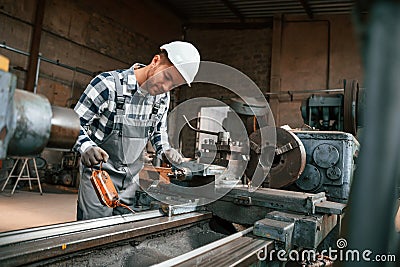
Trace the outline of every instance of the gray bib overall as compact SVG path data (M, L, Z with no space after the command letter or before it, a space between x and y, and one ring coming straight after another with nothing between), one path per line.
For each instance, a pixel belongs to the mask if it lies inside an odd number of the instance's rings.
M150 95L142 96L136 92L132 93L132 97L125 97L123 94L123 88L117 72L111 72L115 80L117 95L116 104L116 113L114 117L114 125L112 131L98 146L105 150L109 156L109 160L102 165L103 169L108 172L118 192L121 202L133 208L135 204L135 193L139 185L139 173L143 167L143 151L161 116L159 106L156 102L156 98ZM92 173L91 169L81 164L81 178L78 196L77 220L84 220L128 213L130 212L126 209L119 207L113 209L102 205L99 201L97 196L90 181L90 177ZM143 115L143 119L135 119L128 117L129 112L126 110L129 103L138 103L138 105L144 105L148 100L153 101L153 108L150 112L152 113L150 119ZM96 170L99 167L95 166Z

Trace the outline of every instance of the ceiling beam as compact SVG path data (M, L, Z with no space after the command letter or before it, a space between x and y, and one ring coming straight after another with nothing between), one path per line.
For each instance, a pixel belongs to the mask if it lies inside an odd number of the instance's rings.
M175 5L171 4L171 2L167 0L156 0L157 3L161 6L165 8L170 12L180 19L180 20L184 22L188 20L189 19L185 13L177 7Z
M308 0L299 0L299 1L302 5L309 18L312 19L314 18L314 15L312 11L308 2Z
M242 22L244 22L244 17L242 13L241 15L241 12L230 2L228 1L230 0L221 0L222 3Z
M237 30L250 29L261 29L272 28L273 22L272 24L272 19L265 19L265 20L261 22L248 22L244 23L239 21L237 22L192 22L184 24L184 27L187 29L210 30L234 30L239 29Z

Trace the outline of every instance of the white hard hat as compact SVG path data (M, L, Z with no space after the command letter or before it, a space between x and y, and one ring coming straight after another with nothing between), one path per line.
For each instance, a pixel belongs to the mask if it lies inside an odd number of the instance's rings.
M194 79L198 71L200 62L200 55L198 51L191 43L180 41L174 41L163 45L159 48L166 50L168 54L168 57L172 64L176 67L179 72L183 77L189 86L190 86Z

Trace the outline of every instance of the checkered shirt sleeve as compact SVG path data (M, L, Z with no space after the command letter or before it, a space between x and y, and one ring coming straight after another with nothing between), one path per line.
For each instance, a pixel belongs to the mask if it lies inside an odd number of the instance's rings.
M110 134L113 128L113 124L115 112L112 111L112 107L115 106L115 101L110 102L110 93L115 93L115 84L114 79L110 73L105 72L96 76L89 84L83 93L75 107L75 112L79 115L81 127L79 136L75 146L76 150L82 153L89 147L94 146L103 140L104 136Z

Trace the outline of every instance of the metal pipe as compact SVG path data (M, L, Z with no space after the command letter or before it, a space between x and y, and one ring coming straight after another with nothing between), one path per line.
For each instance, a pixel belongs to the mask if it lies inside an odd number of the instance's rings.
M51 148L71 149L74 145L76 141L80 131L80 124L78 116L73 109L52 106L51 132L48 143L47 143L46 147Z
M27 56L29 56L29 53L18 49L7 46L4 42L3 44L0 44L0 48L3 48L10 51L20 54Z
M93 77L95 73L85 69L78 67L73 67L62 63L61 64L59 60L55 60L49 59L40 55L39 54L39 58L44 61L70 70L76 71L83 74ZM0 48L1 48L20 54L27 56L31 55L27 52L8 46L4 43L2 44L0 44Z
M41 57L43 61L59 66L73 71L77 71L77 72L93 77L95 73L88 70L78 67L73 67L62 63L61 64L59 60L54 60L43 57Z
M38 57L37 64L37 65L35 77L34 84L34 94L38 93L37 92L38 81L40 69L41 56L40 52Z

